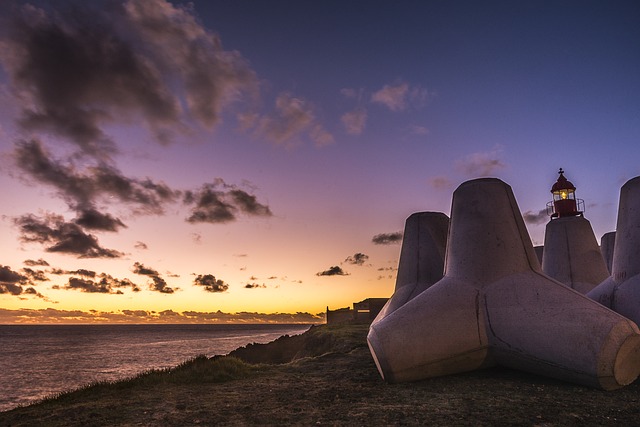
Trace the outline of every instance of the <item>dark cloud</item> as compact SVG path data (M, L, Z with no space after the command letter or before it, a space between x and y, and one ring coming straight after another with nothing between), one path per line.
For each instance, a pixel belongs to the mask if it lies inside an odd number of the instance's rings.
M171 288L163 278L159 276L150 276L152 280L152 284L150 285L150 289L161 293L170 294L174 293L176 291L172 288Z
M46 276L44 271L40 270L36 270L26 267L22 269L22 270L27 277L28 277L29 281L38 281L40 282L49 280Z
M204 287L205 290L213 293L224 292L228 290L229 286L228 284L221 280L210 274L206 274L204 275L198 275L194 281L194 285Z
M138 292L140 291L139 287L128 279L117 279L105 273L100 274L88 275L83 275L86 277L92 277L92 279L86 278L70 277L67 284L64 287L64 289L71 290L79 290L83 292L91 293L124 294L119 288L130 288L134 292ZM80 272L84 270L77 270ZM74 272L68 272L71 274Z
M78 218L76 218L75 223L86 229L92 230L111 231L116 231L120 228L126 227L123 222L107 213L103 213L99 212L95 209L89 208L91 209L82 210L79 214Z
M344 272L341 267L337 266L333 266L326 270L315 274L318 276L329 276L342 275L340 276L348 275L348 273Z
M547 222L550 218L548 214L546 208L536 212L530 210L523 213L523 218L526 223L534 225L541 224Z
M54 187L70 207L78 212L78 222L86 228L114 231L124 225L120 220L109 215L98 212L94 207L99 201L115 199L126 204L131 204L136 213L159 214L164 212L164 204L175 202L180 194L163 183L155 182L148 178L142 179L125 177L116 167L101 163L80 168L70 158L65 161L54 159L38 140L22 140L17 143L14 154L17 166L31 178L41 183Z
M85 277L95 278L98 274L94 271L83 269L78 269L73 271L69 271L65 274L76 274Z
M270 208L256 201L256 197L232 185L226 184L222 179L218 179L214 182L205 184L198 190L185 192L183 200L186 205L193 207L187 221L193 223L224 223L233 221L237 219L237 214L242 213L247 215L268 217L273 215Z
M169 142L176 130L185 130L190 122L207 127L215 126L223 108L243 94L252 93L257 89L257 77L237 52L224 51L218 38L200 25L189 8L176 7L163 0L129 0L120 7L92 9L92 3L78 1L50 13L27 4L4 19L3 46L0 58L17 92L21 93L22 127L31 130L46 131L70 140L89 156L106 158L117 151L112 140L103 129L106 124L133 117L145 124L160 142Z
M263 288L267 288L268 287L264 284L250 283L247 284L243 287L249 289Z
M133 271L135 274L151 276L159 276L159 272L154 269L146 267L141 263L137 262L135 262Z
M97 283L92 280L88 279L83 279L75 277L71 277L68 281L69 282L65 285L65 289L70 289L81 290L82 292L95 293L111 293L111 289L104 284Z
M27 277L18 273L14 271L8 266L0 266L0 283L4 284L8 284L25 283L27 279Z
M123 256L123 253L110 249L102 248L95 236L84 232L81 227L74 223L70 222L66 222L62 216L53 214L46 214L44 218L40 219L33 215L24 215L14 219L14 223L19 229L21 234L20 238L22 242L30 243L34 242L44 244L46 252L71 254L83 258L117 258Z
M30 268L23 269L25 275L19 273L14 271L8 266L4 266L0 265L0 294L8 294L22 298L21 295L33 295L46 300L49 301L45 296L36 291L33 287L33 281L44 281L48 280L42 272L29 269Z
M369 258L369 256L362 253L357 253L352 256L347 257L344 261L350 264L362 266Z
M30 259L23 262L26 265L31 267L36 266L49 266L49 263L43 259L41 258L37 260L32 260Z
M148 276L152 281L149 286L151 290L156 291L162 293L171 294L175 292L175 289L171 288L167 283L161 276L157 270L145 266L141 263L135 261L133 272L136 274Z
M15 296L20 295L24 292L24 288L20 285L26 283L28 278L14 271L8 266L0 266L0 294L10 294Z
M201 26L190 7L175 6L164 0L130 0L108 8L94 8L92 2L74 1L43 9L27 4L6 9L0 29L0 63L6 73L19 116L16 120L20 127L29 134L53 136L71 143L72 152L65 152L64 160L55 159L38 139L17 141L13 155L21 177L52 187L78 215L74 222L85 230L115 231L126 226L120 219L100 209L101 204L119 202L128 205L134 213L163 214L166 204L182 200L182 193L150 178L126 177L115 165L114 158L120 151L106 129L113 124L143 124L162 143L170 142L175 135L188 135L194 128L210 128L218 123L223 110L232 103L246 98L254 100L259 86L257 76L238 52L224 50L217 36ZM270 208L256 201L256 197L236 187L222 191L222 205L218 208L206 203L196 206L189 219L193 222L224 222L234 219L237 212L258 216L271 216ZM73 252L64 247L62 252Z
M372 243L380 245L386 245L400 243L403 237L402 232L395 232L391 233L383 233L375 235L372 239Z

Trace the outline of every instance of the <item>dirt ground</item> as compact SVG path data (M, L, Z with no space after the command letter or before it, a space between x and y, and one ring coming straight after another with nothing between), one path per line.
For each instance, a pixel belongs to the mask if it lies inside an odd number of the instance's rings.
M403 384L386 384L380 378L365 342L366 327L353 326L342 328L315 327L302 336L280 339L272 344L251 346L233 355L247 360L253 357L268 359L299 357L291 363L250 365L249 374L222 382L196 381L178 383L161 380L149 383L118 383L91 387L31 406L0 413L0 426L37 425L117 425L140 426L235 425L345 425L516 426L640 426L640 381L614 392L601 391L501 368L497 368Z

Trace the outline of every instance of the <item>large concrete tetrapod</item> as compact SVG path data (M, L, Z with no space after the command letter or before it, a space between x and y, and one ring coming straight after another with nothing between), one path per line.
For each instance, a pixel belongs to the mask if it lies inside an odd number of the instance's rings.
M583 294L587 293L609 276L606 264L599 247L590 222L582 216L570 216L550 220L546 225L542 269L545 274Z
M587 296L640 324L640 177L635 177L624 184L621 188L613 254L612 275L587 294Z
M601 238L600 244L601 252L606 264L606 265L610 275L612 271L613 258L615 243L615 239L616 231L612 231L604 234Z
M387 316L372 323L367 339L372 355L383 378L389 382L409 381L472 370L497 364L605 389L614 389L630 383L636 379L640 370L640 333L634 323L543 274L510 187L500 180L487 178L465 182L454 192L444 278Z
M449 222L449 218L444 213L436 212L419 212L413 214L406 220L394 294L392 296L377 316L376 320L385 317L441 279L444 273L444 263Z

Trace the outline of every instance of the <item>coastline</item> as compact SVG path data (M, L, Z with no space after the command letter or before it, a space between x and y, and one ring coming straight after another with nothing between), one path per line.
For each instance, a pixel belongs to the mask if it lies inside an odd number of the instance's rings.
M178 426L183 425L305 425L318 424L341 425L524 425L552 426L579 425L637 425L640 418L640 382L609 393L503 368L495 368L411 383L389 384L382 381L368 350L365 339L368 327L361 325L329 326L313 326L302 335L280 338L270 343L249 345L233 351L227 355L195 359L173 369L143 374L131 380L92 386L32 405L0 413L0 426L49 425L53 426L94 425Z

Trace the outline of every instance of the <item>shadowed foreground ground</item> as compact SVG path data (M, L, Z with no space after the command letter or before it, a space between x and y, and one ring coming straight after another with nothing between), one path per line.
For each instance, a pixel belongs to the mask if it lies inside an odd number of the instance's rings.
M492 425L558 426L609 425L640 426L640 381L614 392L596 390L499 368L405 384L386 384L380 378L366 346L366 326L318 326L300 336L281 338L269 344L258 344L239 349L230 355L211 359L197 358L171 370L150 372L128 381L95 385L26 407L0 413L0 426L32 425L88 425L95 426L118 425L143 426L232 425Z

